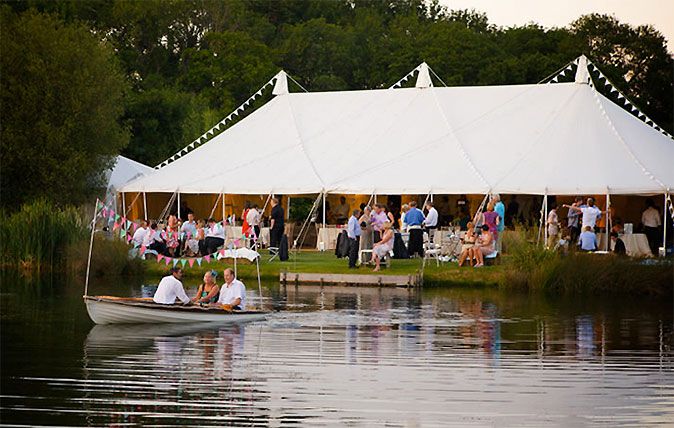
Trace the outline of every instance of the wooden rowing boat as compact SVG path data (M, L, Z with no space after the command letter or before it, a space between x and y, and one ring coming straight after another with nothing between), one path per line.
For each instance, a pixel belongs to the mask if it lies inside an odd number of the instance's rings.
M184 323L191 322L232 323L262 320L268 316L269 312L254 310L239 311L227 309L220 305L201 306L197 305L186 306L178 305L165 305L154 303L151 298L128 298L112 296L85 296L84 300L88 313L93 322L97 324L122 324L145 323Z

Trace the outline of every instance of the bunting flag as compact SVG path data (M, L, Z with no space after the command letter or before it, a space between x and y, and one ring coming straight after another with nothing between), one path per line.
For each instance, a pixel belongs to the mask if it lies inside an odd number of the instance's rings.
M121 227L119 225L116 221L113 226L113 231L115 231L119 228Z
M176 267L177 263L178 265L179 259L174 259L172 260L173 264L173 267Z
M191 269L193 267L195 260L194 258L192 258L188 259L188 261Z
M197 146L208 140L210 136L214 136L216 131L220 131L220 125L224 125L228 122L231 121L234 116L238 116L240 112L244 112L253 102L257 97L261 96L263 91L268 86L272 86L276 78L276 75L267 82L256 92L247 99L232 112L222 120L215 126L211 128L191 143L169 158L154 167L156 169L162 168L183 155L188 153Z
M116 214L115 213L114 219L115 217L115 221L119 221L121 217L120 215Z
M197 258L196 260L199 266L201 266L202 262L202 258Z
M143 245L141 245L140 249L140 253L141 255L145 253L146 249L147 248Z
M157 261L161 261L164 257L163 255L159 254L157 256Z
M172 259L169 257L165 257L164 260L166 265L168 266L168 265L171 261Z
M183 268L184 268L187 262L187 260L183 258L184 259L180 259L180 262Z
M207 263L210 263L210 260L211 256L209 255L207 255L202 258L205 259Z

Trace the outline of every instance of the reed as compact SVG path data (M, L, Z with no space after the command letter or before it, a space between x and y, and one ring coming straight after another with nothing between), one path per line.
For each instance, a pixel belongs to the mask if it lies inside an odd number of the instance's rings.
M3 265L37 273L50 271L65 261L67 249L70 245L86 238L86 227L78 211L72 207L60 208L51 203L44 200L38 200L32 203L23 205L20 211L9 215L2 213L3 220L0 224L0 259Z

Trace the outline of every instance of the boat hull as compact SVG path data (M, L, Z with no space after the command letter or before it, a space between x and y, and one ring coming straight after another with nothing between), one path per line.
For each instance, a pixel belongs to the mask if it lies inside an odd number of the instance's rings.
M93 322L97 324L123 324L146 323L175 323L206 322L227 324L263 320L268 316L268 312L252 311L241 312L235 311L230 312L216 309L205 309L198 307L186 307L167 305L159 305L147 302L140 302L134 303L127 301L117 301L104 298L85 296L84 299L88 313Z

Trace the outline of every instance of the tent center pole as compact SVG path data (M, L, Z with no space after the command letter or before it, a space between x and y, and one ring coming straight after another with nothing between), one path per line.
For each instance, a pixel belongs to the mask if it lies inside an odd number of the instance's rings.
M122 207L123 217L127 216L126 215L126 207L125 196L125 192L122 192Z
M177 215L178 219L181 219L181 194L178 190L177 195Z
M606 239L605 246L605 251L609 252L610 246L610 241L611 225L610 202L610 196L608 192L607 191L606 198L606 208L605 235Z
M147 222L148 217L147 206L146 194L147 193L143 192L143 202L144 214L144 218Z
M226 219L226 212L225 195L226 194L222 193L222 216L223 226L225 225Z
M287 205L286 216L286 220L289 220L290 209L291 205L291 198L289 195L287 198Z
M326 226L326 194L327 193L323 192L322 199L322 227L325 228Z
M664 194L663 215L662 221L663 225L663 240L662 247L664 248L664 252L663 257L666 256L667 240L667 225L671 221L669 215L668 217L668 213L669 193L667 192Z
M543 231L543 246L544 248L548 248L548 193L546 192L544 197L543 198L543 220L545 223L545 228Z

